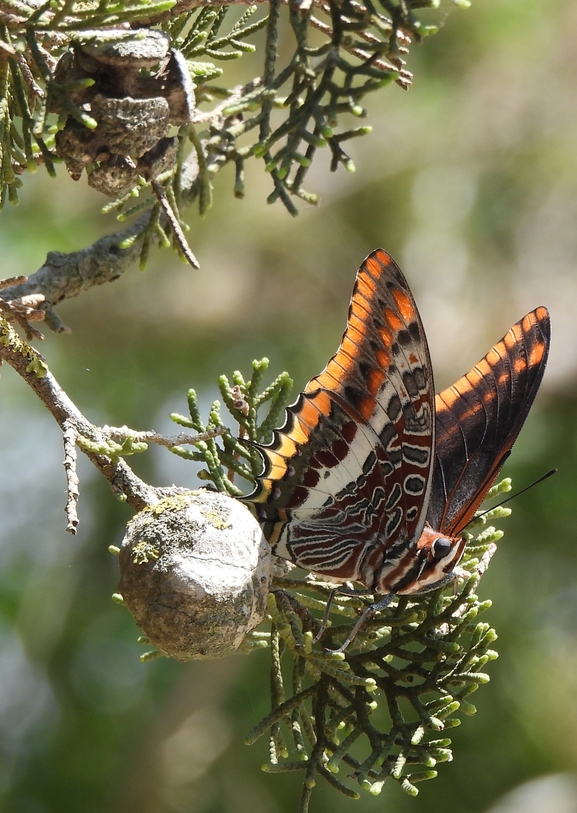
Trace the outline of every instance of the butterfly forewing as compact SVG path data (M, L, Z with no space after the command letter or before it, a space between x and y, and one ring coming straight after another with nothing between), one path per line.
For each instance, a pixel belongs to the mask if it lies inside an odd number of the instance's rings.
M496 344L482 360L452 386L436 396L436 445L433 484L427 519L432 527L452 536L457 535L471 519L495 478L520 431L532 404L544 373L549 348L550 326L548 311L543 306L530 313L512 327L501 341Z
M416 544L425 521L425 510L430 494L434 441L434 394L431 365L422 322L404 276L390 256L379 249L367 257L357 274L346 330L339 348L322 373L311 380L287 414L285 425L275 433L271 446L261 448L265 468L254 492L246 499L254 504L274 552L312 570L340 579L363 581L362 564L369 552L381 547L384 557Z

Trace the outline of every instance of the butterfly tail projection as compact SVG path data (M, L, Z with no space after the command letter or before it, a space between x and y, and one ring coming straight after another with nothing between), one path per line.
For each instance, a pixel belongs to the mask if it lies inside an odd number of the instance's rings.
M501 341L496 344L483 359L453 385L436 396L436 445L432 492L426 520L432 527L450 536L458 535L471 519L500 470L526 419L544 374L550 343L550 322L547 308L541 307L528 314L511 328Z

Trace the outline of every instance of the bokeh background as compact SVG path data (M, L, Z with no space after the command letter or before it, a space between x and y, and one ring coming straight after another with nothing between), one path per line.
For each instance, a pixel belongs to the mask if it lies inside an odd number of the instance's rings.
M438 13L444 28L410 53L416 83L407 94L394 85L369 102L374 134L351 144L358 172L328 174L329 157L321 154L307 186L322 194L322 204L291 219L281 206L266 207L269 179L251 172L244 202L233 200L231 171L218 178L214 207L203 221L190 212L190 242L203 267L195 273L167 252L156 252L145 274L133 269L117 282L64 304L58 311L73 333L45 339L42 349L54 373L85 414L95 422L170 431L169 412L186 410L186 390L195 385L207 405L216 395L217 375L248 368L253 357L269 356L273 372L289 369L299 388L322 367L339 342L355 272L367 252L382 245L396 257L409 278L427 328L439 389L461 375L526 311L545 303L553 316L553 347L543 386L506 470L519 488L554 465L560 474L517 501L498 552L480 590L495 602L487 618L498 630L500 659L490 666L491 682L475 696L479 713L453 732L455 758L412 800L391 781L380 796L353 802L320 785L312 804L313 813L418 813L480 811L570 813L577 811L577 317L577 5L571 0L474 0L472 9ZM294 813L301 790L297 775L269 777L258 770L266 758L266 743L245 747L242 738L267 711L267 653L184 666L167 660L141 664L136 628L127 612L110 602L119 576L107 545L120 543L130 513L89 465L81 465L80 531L75 539L65 533L61 435L51 419L11 369L3 368L0 384L0 794L2 809L31 813ZM39 174L27 179L20 206L0 215L1 276L34 272L49 250L72 251L115 229L115 220L100 215L101 196L62 173L55 183ZM140 474L157 485L196 485L193 467L164 450L153 450L136 462Z

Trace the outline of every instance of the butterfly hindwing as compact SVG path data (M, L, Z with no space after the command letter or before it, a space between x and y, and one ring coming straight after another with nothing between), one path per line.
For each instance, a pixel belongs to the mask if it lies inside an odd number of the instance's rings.
M261 448L265 466L254 492L245 499L253 504L274 552L308 569L340 579L361 580L362 564L368 552L381 546L384 558L416 543L423 528L431 483L434 441L434 392L429 354L423 327L413 298L402 272L387 253L378 249L365 260L357 275L346 328L339 350L329 361L323 372L311 380L295 404L288 409L284 427L274 433L272 444Z
M427 519L431 526L450 536L456 536L471 519L499 471L522 427L538 390L546 366L550 337L550 324L547 309L540 307L528 314L511 328L502 340L496 344L482 360L454 384L436 396L436 445L433 484Z

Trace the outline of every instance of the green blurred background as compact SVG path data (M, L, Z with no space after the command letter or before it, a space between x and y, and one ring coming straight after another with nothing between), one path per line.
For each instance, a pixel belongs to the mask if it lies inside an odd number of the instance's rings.
M576 555L577 417L577 4L572 0L475 0L470 11L451 8L440 33L412 51L408 62L416 81L408 94L394 85L369 102L373 135L351 144L358 172L328 174L329 157L321 154L307 186L322 193L322 204L291 219L281 206L266 207L269 179L252 170L244 203L232 199L232 170L218 178L214 207L202 222L190 212L190 242L203 267L197 274L166 252L156 252L145 275L134 269L117 282L64 304L58 311L73 333L46 339L41 349L62 385L92 421L170 432L169 412L186 410L185 391L195 385L207 405L215 395L218 374L248 369L252 358L269 355L273 372L289 369L299 388L322 367L339 342L355 272L367 252L382 245L396 257L409 278L427 329L439 389L461 375L526 311L545 303L552 314L553 343L549 367L537 401L506 470L519 488L554 465L560 474L519 500L480 594L495 601L487 618L498 630L500 659L490 666L491 682L475 696L479 713L453 732L455 758L411 800L391 781L380 796L353 802L320 785L313 799L313 813L474 811L573 813L577 811L577 614ZM4 810L38 813L294 813L301 790L298 775L266 776L258 768L266 759L266 743L245 747L242 738L267 710L267 653L187 666L167 661L140 664L136 629L128 613L110 602L119 575L107 545L120 543L130 510L113 499L106 484L88 464L81 463L80 529L77 538L66 535L61 440L56 425L14 373L4 367L0 403L0 796ZM33 272L49 250L72 251L115 229L115 220L101 216L102 197L62 173L55 183L39 174L27 179L20 206L0 216L1 276ZM161 449L135 460L140 475L159 485L196 485L192 466Z

